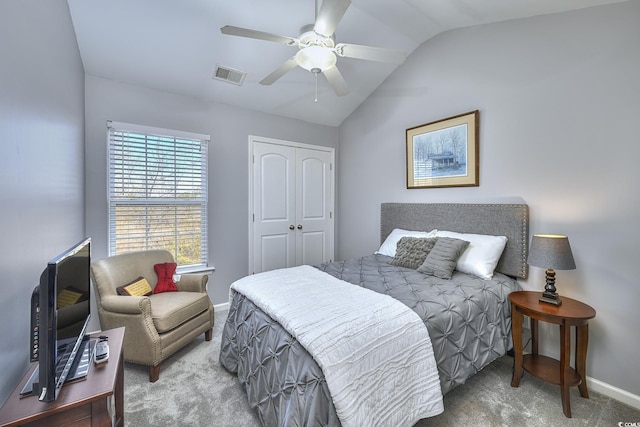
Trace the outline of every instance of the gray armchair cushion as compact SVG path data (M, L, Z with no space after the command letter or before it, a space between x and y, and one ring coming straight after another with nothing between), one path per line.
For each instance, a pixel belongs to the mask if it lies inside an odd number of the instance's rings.
M194 292L167 292L150 296L152 318L157 330L159 334L172 330L192 318L205 311L209 308L210 301L207 295Z

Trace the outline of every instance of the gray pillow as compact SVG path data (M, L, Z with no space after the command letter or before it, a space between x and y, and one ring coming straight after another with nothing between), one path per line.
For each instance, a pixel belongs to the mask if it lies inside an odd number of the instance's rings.
M392 265L405 267L413 269L417 269L423 262L436 243L437 238L428 238L402 237L397 244L396 255L389 263Z
M422 265L417 268L419 272L445 279L451 279L452 273L456 266L458 259L469 245L468 241L453 238L443 237L439 237L432 249L425 259Z

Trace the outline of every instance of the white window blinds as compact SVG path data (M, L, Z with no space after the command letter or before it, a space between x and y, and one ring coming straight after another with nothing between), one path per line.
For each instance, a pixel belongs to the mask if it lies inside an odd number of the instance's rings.
M203 267L207 265L207 148L210 137L204 135L109 121L108 125L109 253L114 255L126 252L153 249L168 249L180 267Z

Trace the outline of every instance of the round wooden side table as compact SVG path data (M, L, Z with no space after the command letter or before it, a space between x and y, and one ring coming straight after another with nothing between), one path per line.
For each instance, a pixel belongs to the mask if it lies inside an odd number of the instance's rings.
M581 397L589 398L586 382L586 358L588 342L588 321L596 316L596 311L588 305L576 300L566 297L561 297L562 304L557 306L539 301L542 292L519 291L510 294L509 298L512 306L512 333L514 349L514 367L511 386L518 387L523 373L523 369L541 380L560 386L563 410L565 416L571 418L569 387L578 385ZM560 360L538 354L538 320L560 325ZM522 340L522 332L523 314L531 319L532 349L531 354L523 355ZM570 367L571 326L576 327L575 369Z

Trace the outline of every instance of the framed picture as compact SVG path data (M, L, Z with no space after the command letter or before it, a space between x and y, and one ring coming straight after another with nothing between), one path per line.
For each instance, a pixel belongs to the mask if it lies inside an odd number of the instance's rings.
M477 110L471 112L406 129L407 189L446 187L479 186L478 110Z

